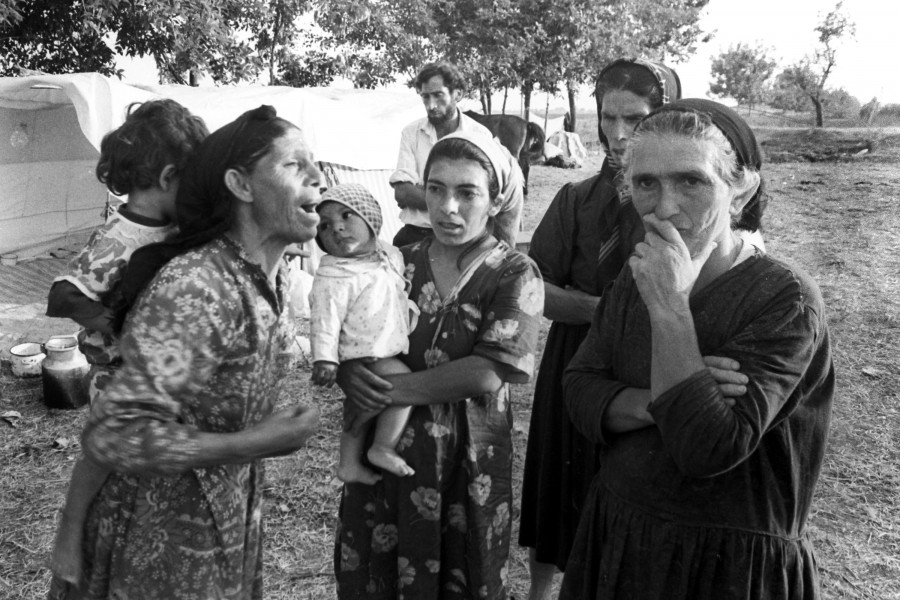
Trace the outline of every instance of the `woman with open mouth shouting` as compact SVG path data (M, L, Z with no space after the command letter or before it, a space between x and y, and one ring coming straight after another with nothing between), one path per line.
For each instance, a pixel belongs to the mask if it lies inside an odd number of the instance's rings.
M288 245L313 239L319 218L315 211L321 178L300 130L262 105L205 138L183 175L175 204L179 234L173 241L144 247L134 254L123 283L124 296L138 298L125 321L121 339L122 368L94 404L82 439L86 457L112 471L92 505L84 528L83 579L77 586L54 581L51 598L262 598L262 458L287 454L301 448L317 426L317 409L298 405L274 410L286 367L285 355L294 338L282 254Z

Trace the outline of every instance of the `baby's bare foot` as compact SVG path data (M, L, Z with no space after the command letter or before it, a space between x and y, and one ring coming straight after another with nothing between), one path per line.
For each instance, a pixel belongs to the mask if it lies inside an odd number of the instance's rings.
M367 468L360 463L342 464L338 466L336 474L339 480L345 483L362 483L368 485L373 485L382 479L382 476Z
M367 455L370 462L374 465L398 476L410 476L416 472L397 453L393 448L373 444L368 451Z

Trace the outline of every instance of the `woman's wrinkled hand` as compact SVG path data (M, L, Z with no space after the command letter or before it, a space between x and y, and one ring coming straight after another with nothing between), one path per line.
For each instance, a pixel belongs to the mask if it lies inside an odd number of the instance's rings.
M747 390L746 385L750 379L744 374L740 372L740 362L729 358L713 356L704 356L703 360L708 370L713 377L725 399L726 404L734 407L736 398L745 394Z
M336 381L348 399L361 411L365 412L382 410L392 402L391 397L386 394L394 388L392 384L372 372L367 366L378 359L372 358L362 358L342 362L338 369Z
M696 257L691 257L689 250L674 225L669 220L662 220L651 213L642 217L647 230L644 241L637 244L633 254L628 261L641 296L651 313L656 309L668 310L672 309L679 310L687 308L691 291L703 267L716 245L712 242Z

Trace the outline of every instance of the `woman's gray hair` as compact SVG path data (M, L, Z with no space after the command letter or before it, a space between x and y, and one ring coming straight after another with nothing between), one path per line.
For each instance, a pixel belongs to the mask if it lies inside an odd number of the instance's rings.
M742 166L731 143L725 135L706 114L686 111L666 111L652 114L640 122L629 141L624 159L625 171L622 183L624 188L623 193L630 195L633 150L648 136L676 136L698 141L710 141L716 150L713 157L713 167L726 184L739 193L752 193L760 187L761 179L760 172L751 166ZM759 229L764 204L755 203L749 205L733 220L732 228L753 231Z

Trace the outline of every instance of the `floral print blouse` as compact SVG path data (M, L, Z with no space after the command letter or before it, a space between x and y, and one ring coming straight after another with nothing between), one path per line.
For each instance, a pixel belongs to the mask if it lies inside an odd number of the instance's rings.
M512 415L507 384L497 392L456 402L414 407L397 451L415 471L415 475L401 478L386 473L376 485L348 484L344 488L335 553L339 599L397 599L506 598L512 499ZM413 283L410 295L422 312L411 336L409 353L400 358L415 372L474 354L508 366L507 382L525 383L532 373L543 302L543 284L534 262L502 243L472 262L448 296L440 299L428 261L428 239L404 249L407 278Z
M83 448L92 460L113 470L94 503L85 528L88 597L205 597L244 598L261 596L261 508L262 470L258 462L191 468L201 432L236 432L251 427L273 411L289 358L288 350L295 328L288 304L286 270L281 270L273 287L261 268L234 242L224 236L170 261L158 274L131 312L120 339L124 365L94 406L84 435Z

